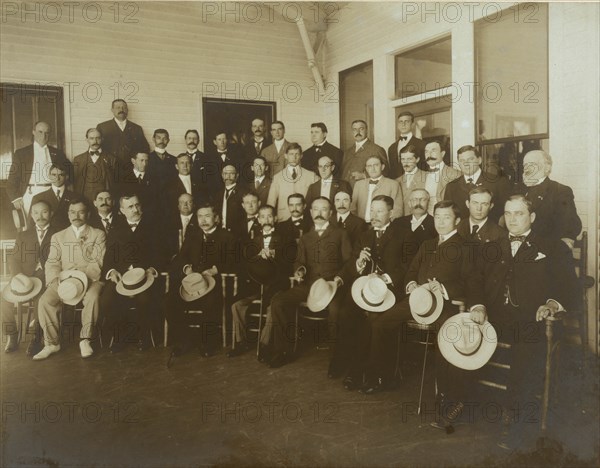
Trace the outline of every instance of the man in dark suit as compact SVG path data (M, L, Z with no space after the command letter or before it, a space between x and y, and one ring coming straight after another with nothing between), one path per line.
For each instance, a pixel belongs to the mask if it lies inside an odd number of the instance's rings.
M162 248L165 260L168 264L180 250L187 236L193 231L198 229L197 220L194 214L196 205L192 196L187 193L183 193L178 197L177 204L177 213L172 214L169 218L165 218L167 223L161 228L162 242Z
M271 310L273 322L273 355L269 363L270 368L276 368L286 364L290 357L289 345L291 341L287 335L290 322L293 322L293 312L298 305L307 299L312 284L319 278L335 282L337 287L334 297L327 307L329 311L328 321L330 325L336 325L343 298L343 281L341 277L343 265L347 262L351 255L351 246L347 233L341 228L330 223L332 208L331 202L326 197L320 197L313 201L311 212L315 227L301 237L298 246L298 253L294 267L294 275L299 283L291 289L277 293L271 301Z
M350 212L351 201L352 199L350 193L345 191L338 191L334 198L334 205L336 212L334 223L343 228L347 232L353 247L355 246L359 237L368 227L367 223L362 219Z
M469 198L466 202L469 214L469 216L461 220L458 226L458 233L466 240L480 243L495 242L506 236L506 230L502 228L495 223L488 217L494 205L492 192L483 186L478 186L469 192Z
M400 160L400 152L405 146L412 145L415 149L415 155L419 160L419 169L423 170L427 170L427 165L425 161L424 154L425 142L413 135L414 116L411 112L403 111L398 115L397 122L397 127L399 134L399 139L389 147L387 152L389 164L388 177L396 179L405 173Z
M347 181L354 187L356 181L366 178L365 172L366 162L371 156L377 156L383 161L387 161L387 157L384 148L376 144L368 139L368 127L365 121L361 120L355 120L352 124L352 129L355 142L351 147L345 150L344 155L342 171L342 179ZM386 171L384 175L388 172L386 163Z
M100 308L105 315L107 328L113 333L111 352L118 352L132 338L140 350L144 350L150 346L150 332L152 324L157 322L161 285L155 280L149 288L131 296L121 295L117 289L117 285L128 270L135 268L141 268L156 279L164 263L162 258L159 237L156 233L157 226L151 218L143 213L143 209L137 195L120 197L120 210L126 221L112 228L107 237L101 276L106 282L100 298ZM136 325L134 336L131 336L131 323ZM135 306L135 310L130 310L131 305Z
M62 151L48 145L51 134L51 127L47 122L39 121L34 124L32 132L34 141L32 145L16 150L13 156L6 186L7 194L15 209L24 209L27 217L32 200L35 195L48 189L51 184L49 176L50 165L54 164L64 167L69 175L72 169L71 164Z
M137 153L131 159L132 166L128 171L124 172L116 191L119 198L125 195L136 194L144 207L146 214L153 216L158 216L160 212L160 186L157 179L153 175L147 171L148 161L148 153Z
M336 165L332 157L327 155L323 155L318 160L317 168L321 179L309 186L306 197L307 205L312 207L312 201L318 197L323 196L329 199L333 203L336 194L340 191L349 193L353 190L347 181L334 177ZM332 215L335 219L336 212L334 211Z
M103 137L104 147L107 152L116 156L119 165L122 170L127 170L131 168L131 158L137 153L149 153L149 145L144 135L142 127L127 119L128 115L128 104L122 99L115 99L112 103L111 108L114 118L96 125Z
M257 194L253 191L243 192L241 204L244 212L244 216L239 218L237 222L232 227L233 233L239 241L243 243L253 239L260 232L260 224L258 218L258 212L261 205Z
M50 169L50 179L52 183L51 187L47 190L38 194L33 197L32 204L42 201L46 202L50 207L53 214L50 222L53 228L57 231L64 229L70 225L68 214L68 209L70 202L76 196L73 192L67 189L68 169L64 166L52 165Z
M95 209L91 211L88 223L91 227L103 230L107 236L111 229L124 220L121 212L115 209L111 193L107 191L99 191L93 199L93 205Z
M86 138L88 145L88 150L74 158L74 177L73 184L74 192L78 193L91 202L99 191L104 190L109 191L114 189L117 182L118 170L115 156L103 150L102 145L102 134L95 128L89 128L86 133Z
M329 156L334 165L334 174L337 178L341 176L341 170L343 163L343 151L335 146L326 141L328 131L326 125L322 122L311 124L311 140L314 145L307 149L303 153L302 166L311 171L317 173L319 159L323 156Z
M170 141L170 137L168 131L165 129L156 129L153 134L154 150L149 153L148 170L153 176L159 180L161 186L163 186L177 174L176 168L175 168L177 161L176 157L168 153L166 149Z
M414 246L415 250L413 253L414 255L424 241L431 239L437 236L434 224L434 220L432 216L428 214L428 206L430 198L429 193L423 188L412 190L409 195L409 202L410 212L412 213L394 220L393 223L404 229L409 229L412 233L412 238L415 242Z
M244 160L243 156L234 145L230 145L227 132L223 130L217 130L217 131L213 140L214 147L210 148L207 152L212 158L212 160L217 161L221 170L226 165L233 165L238 173L244 165Z
M246 184L247 191L253 190L258 195L261 206L266 205L271 184L271 179L268 173L268 166L265 158L261 156L255 156L252 162L251 170L253 174L252 180Z
M187 193L193 197L195 203L199 203L201 196L201 189L196 177L192 171L192 160L188 153L181 153L176 160L176 176L171 178L163 187L162 212L168 220L173 218L177 211L178 207L178 202L180 195Z
M511 190L509 181L506 177L482 171L481 169L482 159L477 149L470 145L459 148L457 153L459 165L463 174L462 176L448 183L445 190L444 199L451 200L459 207L462 220L466 219L469 215L469 211L466 205L471 190L477 187L483 187L489 190L493 194L494 206L489 215L490 219L496 224L503 213L503 209L505 201L509 195Z
M297 254L297 246L300 238L312 228L313 224L312 218L305 214L306 210L305 197L301 194L297 193L288 196L287 204L290 214L290 218L282 222L277 222L277 230L282 236L286 244L284 251L284 257L287 267L287 276L293 275L293 265L296 260Z
M252 167L257 156L260 156L262 150L271 144L271 140L269 136L265 134L265 123L263 119L259 118L254 118L251 123L251 130L252 136L243 148L243 154L244 164L240 171L240 175L241 181L245 184L251 184L254 177L252 171Z
M50 253L50 242L52 235L57 231L49 224L52 217L52 209L46 201L37 201L31 205L31 216L34 224L28 230L17 233L14 249L7 256L9 270L12 278L18 274L38 278L42 283L42 291L45 283L44 267ZM7 343L4 352L14 352L18 346L17 328L15 318L15 311L12 304L8 303L3 297L1 307L3 331L7 336ZM34 356L41 348L41 329L36 319L35 334L27 349L27 355Z
M167 317L174 347L172 353L173 357L180 355L191 349L193 336L188 326L192 319L186 314L184 310L200 310L201 341L200 346L202 355L209 358L214 347L212 338L218 335L217 329L221 321L222 297L221 274L236 272L240 260L233 235L221 228L218 211L211 204L204 204L197 209L196 213L199 229L190 232L186 238L181 250L172 263L170 270L170 282L169 305ZM180 294L180 287L184 276L195 272L215 279L215 286L208 293L197 299L188 302L183 300Z
M214 203L220 215L221 226L227 231L235 234L239 233L240 220L244 220L246 216L242 203L243 195L246 193L243 187L239 186L238 181L238 173L236 167L232 164L227 163L223 168L221 174L222 176L223 186L221 190L214 195Z
M529 442L527 436L536 435L537 427L526 422L542 417L538 413L525 410L540 408L538 396L542 391L542 386L545 361L546 343L544 318L557 315L565 310L579 310L580 304L577 280L571 254L567 246L558 240L543 237L532 228L536 215L531 201L521 195L513 195L506 201L504 212L508 233L494 245L485 244L490 250L491 254L478 255L476 267L467 281L468 302L485 318L486 313L501 339L510 343L511 364L505 406L504 422L508 425L499 444L502 448L513 449L519 444ZM464 397L468 397L468 385L451 395L454 402L465 402ZM451 374L448 383L450 389L454 391L457 383ZM523 409L529 414L528 418L523 417Z
M527 152L523 160L524 170L523 180L525 185L519 188L519 193L524 193L531 202L536 215L531 228L541 236L556 239L561 239L572 249L575 240L582 230L582 224L576 209L573 192L570 187L549 179L552 168L552 159L546 152L539 150Z
M218 190L222 187L221 172L221 162L213 155L208 152L204 153L198 149L200 139L198 131L194 129L186 130L185 137L185 141L187 152L192 159L192 169L191 173L195 174L195 179L200 182L201 196L202 200L208 200L213 198Z

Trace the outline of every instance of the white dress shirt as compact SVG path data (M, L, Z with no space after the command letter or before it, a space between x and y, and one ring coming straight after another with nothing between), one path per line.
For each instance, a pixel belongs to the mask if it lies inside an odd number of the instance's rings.
M191 195L192 194L192 190L191 177L188 173L188 175L182 175L180 174L178 175L184 186L187 193Z
M124 132L127 123L127 119L126 119L122 121L119 120L115 117L114 119L117 124L122 132L123 130Z

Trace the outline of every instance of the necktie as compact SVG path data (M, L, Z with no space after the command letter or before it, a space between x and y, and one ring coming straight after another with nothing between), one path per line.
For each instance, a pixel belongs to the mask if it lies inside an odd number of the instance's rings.
M111 224L109 219L107 218L103 218L102 220L105 226L105 230L108 232L110 230Z
M261 142L255 142L255 147L257 155L258 154L260 153L261 146Z
M375 185L379 182L376 180L370 179L369 182L370 185Z
M343 220L341 216L339 216L338 219L338 224L342 225L343 224Z
M300 218L298 219L293 221L293 224L298 227L299 226L300 226L302 219Z
M400 140L402 141L406 141L407 139L407 137L405 136L400 136Z
M90 155L93 156L98 156L100 155L99 151L90 151Z
M61 198L60 193L60 189L57 189L56 192L56 197L59 202Z
M473 225L472 228L471 235L475 235L477 232L479 228L479 226L477 225Z
M182 235L184 239L185 237L185 235L187 227L189 223L189 219L187 218L183 218L182 223Z
M377 239L380 239L384 233L386 231L384 230L375 230Z
M316 146L315 149L316 152L319 153L321 152L321 148L320 146Z
M325 230L326 229L315 229L315 230L319 236L321 236Z
M297 173L295 168L293 168L292 173L292 179L295 180L296 180L297 176Z
M469 185L473 185L473 177L472 179L471 177L467 179L467 182Z
M226 192L225 197L227 201L230 196L233 189L226 189Z
M444 241L445 240L443 236L441 234L439 237L438 245L442 244Z
M139 174L138 177L138 183L141 184L143 183L143 178L142 174Z
M258 189L260 185L260 182L257 178L255 181L255 189Z
M138 224L139 223L129 223L129 226L134 232L138 225Z
M273 237L272 236L272 234L263 234L263 238L265 239Z
M48 228L44 229L37 228L37 231L39 243L41 245L45 236L46 233Z
M223 153L220 153L221 158L224 163L227 157L227 153L225 152L221 152Z

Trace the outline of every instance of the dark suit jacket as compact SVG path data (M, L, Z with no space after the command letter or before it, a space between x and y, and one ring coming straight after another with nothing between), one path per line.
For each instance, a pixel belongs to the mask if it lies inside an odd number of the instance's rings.
M88 162L91 163L91 157L88 150L75 157L73 162L74 172L73 187L75 192L83 196L85 191L86 183L98 175L94 173L88 173ZM111 191L116 187L119 168L117 166L117 161L115 156L109 153L102 151L95 165L102 164L104 171L104 181L98 181L94 180L94 182L101 182L106 190Z
M31 173L33 167L34 151L33 143L30 145L16 150L12 158L11 166L9 170L6 188L8 196L11 202L22 197L30 181ZM70 175L72 175L72 165L63 152L54 147L48 146L51 160L53 164L61 164L66 166ZM38 183L51 183L45 180Z
M248 192L252 191L257 193L260 202L262 206L266 205L271 184L271 178L266 174L264 178L257 189L255 186L254 177L245 185L245 190Z
M468 263L469 259L468 253L464 247L464 239L457 233L438 246L438 237L424 241L410 265L405 280L405 286L414 280L419 285L427 283L429 279L435 278L445 287L450 299L464 298L465 292L465 278L469 267Z
M301 166L314 172L319 175L318 166L318 160L323 156L328 156L332 158L336 166L334 173L334 176L341 178L343 161L343 151L339 148L326 141L318 147L314 145L304 151L301 163Z
M460 222L457 229L459 234L467 241L473 241L481 243L492 242L496 242L500 239L506 236L507 231L488 218L484 225L480 228L474 236L471 233L471 229L468 217Z
M32 200L32 206L39 201L44 201L49 204L52 210L53 214L50 222L51 226L55 228L55 231L59 231L69 226L70 222L68 216L68 209L70 201L77 195L69 190L64 190L65 186L61 187L64 191L59 202L54 191L53 185L51 188L34 196ZM34 222L30 219L29 225L33 226Z
M247 217L245 211L242 206L242 199L246 192L245 192L244 187L237 183L234 188L233 188L227 201L227 207L226 220L221 219L221 225L225 225L226 221L226 230L236 235L242 232L242 227ZM213 200L220 218L221 217L223 206L225 190L224 185L223 188L217 192ZM243 229L247 228L244 224Z
M102 133L103 141L103 149L110 153L115 155L120 166L125 169L131 168L131 163L130 159L138 152L144 152L149 153L149 145L144 135L142 127L128 119L124 131L122 131L113 118L97 125L97 129Z
M389 166L389 173L388 177L393 178L399 177L405 172L400 162L400 159L398 147L398 139L389 147L387 151ZM405 146L412 145L416 147L417 151L416 156L420 158L417 165L419 169L426 171L428 167L425 161L424 155L425 143L420 139L413 135Z
M157 216L161 208L159 203L160 191L160 185L158 181L152 174L147 171L144 174L142 183L139 183L132 168L129 171L125 172L123 177L119 182L116 192L118 198L123 195L137 194L140 199L144 213Z
M201 197L204 199L212 199L216 193L223 185L221 174L222 163L211 154L207 152L206 154L198 150L197 149L194 153L192 168L191 173L195 175L196 180L200 183L200 187Z
M109 233L105 228L104 224L101 219L96 209L91 212L88 223L91 227L102 230L107 234ZM111 224L110 229L111 230L119 224L126 221L126 219L118 210L114 209L112 213L112 220Z
M334 276L339 276L343 278L343 268L345 264L350 258L352 253L352 249L348 235L345 230L330 223L321 236L313 229L301 237L298 246L298 252L296 261L294 264L294 272L303 265L306 269L304 284L310 287L314 281L320 278L327 280L333 280Z
M338 192L343 191L352 196L352 188L348 182L340 179L334 178L330 185L330 190L328 196L327 196L333 205L334 200L335 196ZM313 200L321 196L321 192L322 180L318 180L318 181L310 185L306 197L307 211L309 212ZM333 212L335 215L335 208Z
M398 225L401 229L405 229L411 232L412 249L412 253L414 256L424 241L431 239L437 236L434 224L434 220L432 216L428 214L421 224L417 227L416 231L412 231L411 218L412 220L412 214L395 219L392 223Z
M483 244L484 255L478 255L476 266L469 277L467 298L469 305L485 304L492 319L501 319L501 305L504 301L505 288L508 283L510 290L510 297L513 303L519 306L519 319L525 321L533 321L538 308L551 298L557 300L566 310L575 309L580 305L580 294L570 249L562 242L555 239L543 238L532 231L513 258L508 233L496 243Z
M347 232L353 247L355 246L360 236L364 231L368 229L369 225L361 218L351 213L350 212L341 226L337 221L338 214L335 219L335 221L332 217L332 221L339 226L343 228Z
M460 210L461 215L461 219L467 219L469 216L469 212L466 206L470 190L480 186L486 188L492 192L494 206L489 214L489 218L496 223L504 212L504 205L506 200L510 194L511 187L509 182L506 177L485 172L482 171L477 181L474 181L474 185L470 186L462 175L458 178L449 182L446 186L444 197L446 200L450 200L457 204Z
M211 160L218 162L219 166L219 175L222 168L225 164L230 164L234 165L239 173L240 173L245 163L245 159L241 151L235 146L229 145L227 148L225 162L221 155L215 147L211 147L206 153L213 159Z
M52 235L58 231L50 225L43 240L41 245L39 244L35 224L32 224L28 230L17 233L14 249L7 253L7 257L9 269L12 276L21 273L27 276L34 276L40 278L43 284L45 283L44 269L46 261L51 253L50 246ZM39 262L41 269L35 270Z
M413 256L405 242L410 240L409 232L390 224L382 236L378 239L375 231L372 227L361 234L355 246L351 260L346 265L349 281L353 281L359 276L366 275L376 271L382 274L388 274L393 282L387 287L394 292L397 300L401 300L405 295L405 284L404 279ZM369 261L359 275L356 269L356 262L362 250L367 247L371 249L371 261Z
M313 225L312 219L304 215L299 226L297 226L293 223L291 218L277 224L276 229L281 236L285 245L283 255L286 266L287 277L293 274L293 265L297 258L298 244L300 237L309 231Z
M140 267L145 269L153 267L159 272L164 268L164 260L161 254L160 238L157 234L157 226L150 216L144 214L134 232L126 220L116 225L107 235L106 248L102 268L101 278L104 279L109 271L114 269L123 274L131 267L136 268Z
M176 171L176 175L170 179L163 185L161 197L162 199L162 205L161 209L163 214L169 219L178 214L178 199L180 195L187 193L184 185ZM201 199L201 187L193 173L191 174L192 196L197 207Z
M574 197L572 189L567 186L547 178L540 184L533 187L526 187L522 186L519 191L525 194L531 200L536 217L531 228L541 236L555 239L568 238L575 240L580 233L582 228L581 220L578 215L574 201Z
M243 152L245 160L251 163L253 159L257 156L259 156L263 149L267 147L272 144L272 139L267 135L265 135L260 148L258 152L256 150L255 141L253 137L250 138L243 148Z
M163 186L173 178L177 176L177 170L176 168L177 158L167 152L164 153L164 159L161 159L155 151L149 153L148 167L147 171L152 174L154 178L158 179L161 185Z

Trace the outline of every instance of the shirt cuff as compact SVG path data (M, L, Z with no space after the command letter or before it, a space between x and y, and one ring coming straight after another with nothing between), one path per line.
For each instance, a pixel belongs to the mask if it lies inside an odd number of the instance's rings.
M449 296L446 289L444 285L440 283L441 289L442 291L442 295L445 300L449 300Z
M344 283L343 279L339 276L335 276L334 281L338 279L339 279L340 283L340 287L344 285Z
M547 305L551 303L552 302L554 302L557 306L558 307L557 312L561 312L566 310L564 308L557 300L553 299L548 299L546 303Z
M414 284L417 285L417 282L416 281L413 281L409 282L406 286L405 291L408 295L409 291L410 286Z
M359 266L359 262L357 259L356 263L356 267L357 273L362 274L363 270L364 270L366 265L362 267Z
M393 285L393 283L391 277L386 273L385 272L382 276L386 284Z
M186 271L187 267L190 267L191 269L192 265L193 264L187 264L183 266L183 273L186 274Z
M109 270L106 275L105 278L106 280L110 280L111 272L116 271L113 267L113 269Z
M469 310L469 312L475 311L473 310L477 308L482 308L484 312L486 312L486 308L485 305L481 304L476 304L472 306L471 306Z

